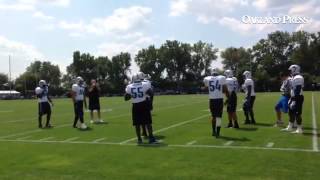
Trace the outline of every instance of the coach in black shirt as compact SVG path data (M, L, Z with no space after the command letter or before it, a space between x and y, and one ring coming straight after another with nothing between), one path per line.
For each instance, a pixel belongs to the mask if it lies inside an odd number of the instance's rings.
M101 119L100 106L100 100L99 102L100 90L99 86L96 81L97 80L92 79L91 81L91 85L88 92L89 102L89 106L91 121L89 122L94 123L94 122L98 123L102 123L105 122ZM93 116L94 110L96 110L98 115L98 118L95 122L94 119L94 114Z

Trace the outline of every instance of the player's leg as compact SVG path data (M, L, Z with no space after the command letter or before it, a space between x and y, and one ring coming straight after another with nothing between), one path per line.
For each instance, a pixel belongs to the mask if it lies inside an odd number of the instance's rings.
M42 114L43 116L42 109L42 105L39 101L38 106L38 127L41 128L42 128Z
M252 96L250 100L250 105L249 112L251 120L251 123L254 124L256 123L254 115L254 113L253 109L255 100L255 96Z
M212 132L212 136L216 136L216 120L214 111L215 111L213 99L210 99L209 102L209 106L211 114L211 118Z
M74 105L74 120L73 127L76 128L77 128L78 119L79 119L78 113L78 109L77 102L75 102Z
M220 135L221 126L222 122L223 104L223 99L217 99L214 104L216 108L215 110L216 124L216 137L217 139Z
M250 124L249 113L249 104L248 100L245 100L244 104L243 102L243 111L245 116L245 120L244 124Z
M141 144L142 143L141 132L141 128L140 130L141 125L135 125L136 134L138 142L138 144Z
M90 108L90 123L94 123L94 110ZM90 105L89 104L89 106L90 106Z
M282 121L283 123L282 118L281 109L283 104L282 101L282 97L281 97L275 106L276 118L277 119L275 125L273 126L278 127L281 123Z
M230 96L227 101L227 107L228 121L229 121L227 127L228 128L229 128L233 127L232 120L233 120L232 111L232 101Z
M297 103L296 106L296 111L295 115L297 123L297 128L295 132L295 133L299 133L299 134L303 133L302 126L302 119L301 114L302 116L302 110L304 98L303 96L299 96L296 103Z
M87 129L87 127L85 123L84 122L84 116L83 105L83 101L79 101L79 106L78 104L79 108L78 107L79 113L78 111L79 115L79 119L81 123L81 124L80 128L83 129Z
M148 137L147 133L147 129L146 125L141 125L142 135L142 136L147 137Z
M47 108L46 106L47 110L46 111L47 114L46 125L47 128L51 128L52 127L50 122L51 118L51 107L49 103L46 103Z
M287 127L281 130L284 131L292 131L293 125L295 121L296 117L295 116L295 106L294 108L293 103L295 103L294 101L290 100L289 103L289 113L288 111L289 118L289 122Z

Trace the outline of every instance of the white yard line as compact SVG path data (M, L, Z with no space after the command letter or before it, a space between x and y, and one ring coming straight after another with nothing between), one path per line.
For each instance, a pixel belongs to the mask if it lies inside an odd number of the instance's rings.
M312 130L313 135L312 140L313 144L312 142L313 146L313 151L318 152L319 150L318 143L318 139L317 135L318 137L317 129L316 114L315 110L314 95L312 92L312 121L313 131Z
M228 142L224 143L224 146L229 146L235 142L233 141L226 141Z
M25 140L33 136L24 136L26 137L17 138L17 140Z
M37 130L32 130L19 133L13 134L2 136L1 135L0 139L13 137L26 135L29 134L40 132L47 131L44 129L35 129ZM62 124L64 125L59 125L54 127L55 129L60 128L64 128L62 127L70 126L71 128L71 124Z
M174 124L170 126L160 129L156 131L154 131L154 134L156 134L160 132L167 131L165 130L171 129L176 127L181 126L188 123L195 121L196 121L205 117L211 116L207 114L205 115L203 115L189 120ZM125 140L119 143L121 144L125 144L129 142L138 139L135 137L133 138L132 138Z
M92 141L93 143L97 143L105 140L107 138L100 138Z
M266 146L268 148L270 148L274 146L274 143L273 142L269 142Z
M192 145L196 143L198 141L195 140L187 143L185 144L187 145Z
M267 150L282 151L303 152L316 152L310 149L290 148L273 148L254 146L237 146L211 145L190 145L170 144L172 145L167 145L167 147L188 148L203 148L224 149L232 149L253 150ZM122 144L111 142L99 142L95 143L91 141L49 141L29 140L19 140L15 139L15 140L4 139L0 139L0 142L13 142L34 143L43 143L64 144L89 144L106 145L110 145L131 146L137 146L137 144L133 143ZM144 144L147 146L160 146L158 145L152 145Z
M55 138L53 137L46 137L48 138L44 138L37 140L40 141L45 141L50 140Z
M62 141L64 142L71 142L75 140L79 139L79 137L71 137L73 138L69 138L65 140Z

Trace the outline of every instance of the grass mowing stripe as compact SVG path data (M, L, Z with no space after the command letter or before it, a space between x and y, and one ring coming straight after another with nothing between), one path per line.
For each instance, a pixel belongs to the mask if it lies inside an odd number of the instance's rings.
M315 108L314 97L314 93L312 93L312 121L313 131L312 130L313 135L312 140L313 144L312 142L313 146L313 151L318 152L319 150L318 146L318 142L317 135L318 137L317 130L317 126L316 117Z
M39 139L39 141L44 141L52 139L54 139L54 137L49 137L45 138Z
M24 137L18 138L18 140L25 140L30 138L31 137L33 136L26 136Z
M318 153L310 149L290 148L279 148L252 146L234 146L214 145L189 145L171 144L163 146L164 145L158 144L144 144L140 146L143 147L164 147L162 148L168 147L189 148L203 148L224 149L234 149L255 150L266 150L281 151L302 152L309 152ZM13 142L34 143L44 143L65 144L87 144L106 145L110 145L131 146L139 146L138 144L132 143L121 144L112 142L99 142L95 143L91 141L49 141L29 140L18 140L0 139L0 142Z
M107 138L100 138L92 141L93 143L97 143L105 140Z
M71 142L75 140L79 139L79 137L71 137L73 138L69 138L65 140L62 141L64 142Z
M211 116L207 114L205 115L200 116L196 118L194 118L189 120L174 124L170 126L160 129L156 131L154 131L154 134L156 134L160 132L166 131L166 130L174 128L188 123L201 119L205 117ZM120 142L120 144L124 144L137 139L136 136L135 138L131 138L124 141Z

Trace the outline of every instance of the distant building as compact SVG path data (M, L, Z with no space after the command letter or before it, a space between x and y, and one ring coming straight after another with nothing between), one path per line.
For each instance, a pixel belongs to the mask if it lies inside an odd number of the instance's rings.
M19 99L21 94L20 92L13 90L9 91L11 90L0 90L0 99Z

